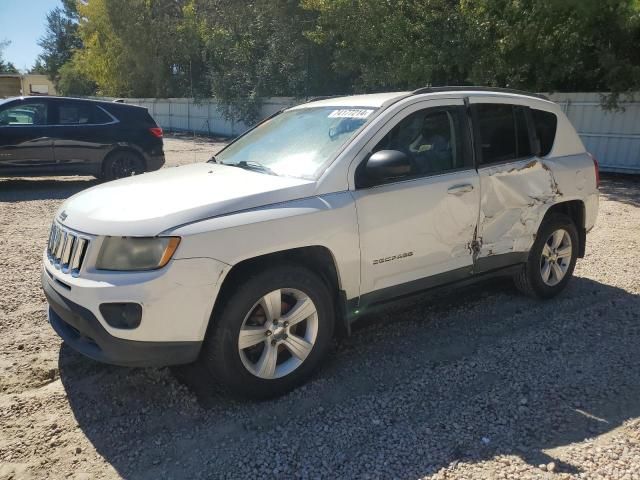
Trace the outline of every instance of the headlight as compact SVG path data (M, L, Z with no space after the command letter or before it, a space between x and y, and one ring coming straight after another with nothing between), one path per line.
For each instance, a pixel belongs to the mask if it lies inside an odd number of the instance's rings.
M106 237L102 244L96 263L96 269L125 271L138 270L151 270L160 268L166 265L173 255L180 242L180 237Z

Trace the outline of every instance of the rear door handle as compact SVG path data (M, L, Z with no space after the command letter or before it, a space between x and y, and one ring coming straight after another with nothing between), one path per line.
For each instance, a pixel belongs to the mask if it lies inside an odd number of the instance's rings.
M458 196L472 191L474 187L470 184L457 184L459 185L454 185L449 187L447 191L448 191L448 194L454 195Z

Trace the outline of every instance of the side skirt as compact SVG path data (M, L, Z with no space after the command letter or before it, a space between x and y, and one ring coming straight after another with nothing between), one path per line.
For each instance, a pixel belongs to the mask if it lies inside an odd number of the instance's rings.
M477 258L474 268L466 267L371 292L358 297L346 300L344 313L345 323L350 325L366 310L369 314L372 308L407 299L413 296L451 286L463 286L473 284L490 278L508 276L515 274L528 257L528 252L517 252L508 254Z

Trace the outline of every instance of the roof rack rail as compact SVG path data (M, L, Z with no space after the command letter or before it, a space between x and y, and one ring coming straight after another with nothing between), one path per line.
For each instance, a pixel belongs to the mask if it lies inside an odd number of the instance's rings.
M412 91L412 95L432 93L463 91L475 91L488 92L507 93L523 95L537 98L545 100L550 100L547 96L542 94L534 93L516 89L494 87L476 86L439 86L437 87L425 87Z
M335 98L339 98L345 95L328 95L326 96L317 96L308 98L304 103L309 103L324 100Z

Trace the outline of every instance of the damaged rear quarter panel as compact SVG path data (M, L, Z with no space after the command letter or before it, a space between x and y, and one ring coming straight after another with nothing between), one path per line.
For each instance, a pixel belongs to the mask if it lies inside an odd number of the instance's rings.
M479 170L481 186L481 200L478 231L480 247L479 257L525 251L531 248L540 224L547 210L556 203L584 197L590 182L576 181L587 176L591 161L586 154L568 156L557 159L545 159L533 158L504 164L485 167Z

